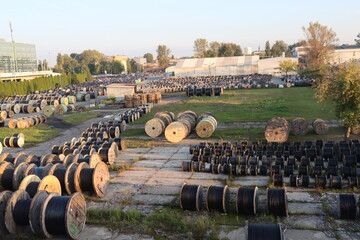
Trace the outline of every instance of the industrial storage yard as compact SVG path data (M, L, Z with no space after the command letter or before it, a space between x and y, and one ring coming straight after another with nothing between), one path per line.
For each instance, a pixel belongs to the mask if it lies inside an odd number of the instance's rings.
M0 176L3 191L1 197L6 207L0 208L0 222L3 234L10 231L9 238L26 238L38 235L61 235L81 239L166 239L246 239L249 223L279 223L285 239L360 239L356 217L358 198L358 182L359 135L352 135L352 141L341 142L344 130L342 123L333 119L333 113L329 110L332 103L320 104L311 97L296 104L307 105L307 109L295 109L293 101L285 102L284 98L291 99L313 93L311 87L300 87L280 88L265 76L268 85L241 85L241 81L248 81L253 76L244 76L239 78L228 77L232 84L217 82L221 90L219 96L214 95L215 86L204 85L202 93L209 87L213 96L196 96L196 90L189 96L190 87L162 86L156 81L147 81L137 87L143 91L148 88L162 92L162 98L150 103L138 102L137 97L126 97L123 105L107 100L105 88L87 82L89 93L95 91L106 96L91 96L82 103L80 92L74 109L83 106L82 112L64 114L55 111L47 118L47 122L31 128L45 128L56 136L41 143L28 143L27 139L32 133L25 134L24 148L3 148ZM29 199L24 191L30 191L29 187L22 187L24 181L39 182L38 195L30 194L30 198L38 199L40 208L42 198L52 200L41 189L42 183L47 184L44 190L64 195L72 194L72 199L85 207L86 216L68 220L68 224L78 224L77 233L73 233L65 226L64 230L48 227L36 229L30 219L31 228L25 223L15 221L10 226L7 207L11 195L9 190L26 189L15 192L24 197L17 197L13 206L21 199ZM267 142L264 136L271 126L271 117L280 115L298 126L285 134L288 144ZM342 208L339 197L343 193L354 193L355 199L357 205L347 205ZM194 130L180 136L171 125L182 126L188 122ZM319 117L324 119L325 128L318 128L310 122ZM93 173L92 184L81 178L87 169ZM341 145L349 149L350 159L343 158ZM35 114L15 114L16 118L42 115L42 111ZM53 175L59 177L59 187L46 175ZM49 104L58 98L59 91L47 100ZM12 186L6 184L9 173L13 175ZM59 102L63 102L72 95L63 94ZM72 193L79 191L85 194L83 199ZM284 191L274 193L275 199L271 200L269 191ZM71 174L75 174L73 190L70 178ZM102 167L101 162L107 163L109 172ZM13 133L22 131L18 128L10 129ZM136 108L124 108L127 103ZM77 116L81 116L73 121L66 120ZM165 135L168 128L170 132L174 136ZM212 187L215 195L209 196ZM192 81L204 81L195 77ZM328 148L334 151L327 155ZM95 80L105 82L107 78ZM152 98L144 97L143 102ZM121 82L127 78L117 78ZM276 137L284 137L280 132ZM113 79L107 83L115 84ZM89 108L91 100L94 107ZM76 181L77 171L80 177ZM304 81L299 86L307 85ZM262 78L254 76L257 81ZM273 234L278 230L274 227ZM319 129L321 135L316 134Z

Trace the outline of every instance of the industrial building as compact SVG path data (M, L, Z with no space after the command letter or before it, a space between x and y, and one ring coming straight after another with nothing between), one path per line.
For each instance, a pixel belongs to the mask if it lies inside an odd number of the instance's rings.
M135 92L136 84L115 84L115 83L106 86L107 90L107 95L110 97L115 97L117 101L124 100L126 94L127 95L131 95L135 94Z
M227 57L205 58L180 59L175 66L168 67L166 70L166 75L171 76L213 76L230 75L234 75L263 74L269 74L276 75L279 71L279 65L280 61L289 59L297 62L297 58L289 58L281 57L265 59L259 59L259 56L239 56L235 57Z
M38 68L36 54L36 48L34 44L30 44L15 42L7 42L0 38L0 80L4 82L11 81L18 81L31 80L37 77L60 75L49 70L45 71L38 71Z

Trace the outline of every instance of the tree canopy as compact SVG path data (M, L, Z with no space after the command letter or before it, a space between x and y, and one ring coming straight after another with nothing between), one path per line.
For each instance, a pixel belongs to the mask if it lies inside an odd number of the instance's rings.
M195 56L201 58L202 58L206 57L207 53L208 45L208 41L206 39L202 38L199 38L194 41L194 48Z
M332 29L322 25L317 22L310 22L307 28L303 27L303 31L305 32L306 36L306 59L307 65L309 70L320 71L320 75L324 69L327 63L329 63L331 59L332 53L334 49L334 45L337 40L336 33Z
M194 41L194 52L195 52L194 56L197 57L201 58L208 57L225 57L238 56L242 56L243 54L240 45L233 43L222 43L215 41L209 43L206 39L200 38L199 38Z
M360 32L357 36L358 39L355 39L356 44L359 45L360 45Z
M335 101L335 113L338 119L344 119L344 125L348 127L347 131L345 135L345 140L349 137L351 128L355 128L359 125L360 113L360 64L355 61L357 60L353 60L347 63L343 63L337 66L328 67L328 69L324 75L325 76L317 81L316 96L320 101L331 100Z
M143 57L146 58L147 63L153 63L154 62L154 58L153 54L149 53L146 53L146 55L145 53Z
M296 61L292 60L284 60L279 63L279 67L281 71L285 72L285 73L287 77L288 72L295 71L296 71L296 67L298 63Z
M288 52L288 46L283 40L279 40L277 41L276 41L273 45L271 49L271 55L274 57L278 57L282 56L283 53L287 54Z
M157 49L157 57L158 63L160 67L167 67L169 64L169 56L171 51L170 50L166 45L159 45Z
M265 55L266 57L270 57L271 55L271 50L269 41L267 41L265 45Z

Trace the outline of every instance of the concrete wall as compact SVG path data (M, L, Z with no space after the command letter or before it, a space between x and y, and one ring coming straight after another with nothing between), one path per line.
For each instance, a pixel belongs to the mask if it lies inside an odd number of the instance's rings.
M354 49L348 48L350 49L336 49L333 55L332 63L341 63L346 62L352 59L360 59L360 48L352 48Z
M277 58L273 58L263 59L259 60L258 65L258 73L261 74L270 74L275 75L275 74L280 72L279 65L281 61L286 60L293 60L294 62L298 62L298 60L297 58L279 57L275 57Z

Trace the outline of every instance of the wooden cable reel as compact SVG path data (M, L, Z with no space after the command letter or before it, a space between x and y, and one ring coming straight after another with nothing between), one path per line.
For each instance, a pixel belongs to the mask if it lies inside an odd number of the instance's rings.
M19 187L19 190L24 190L28 192L30 196L30 197L34 197L36 193L42 190L44 190L48 192L57 193L61 196L61 185L57 177L50 175L46 176L42 179L35 175L29 175L23 179Z
M180 193L180 207L184 210L196 211L200 211L202 204L202 195L203 191L202 189L202 185L191 185L184 183L181 188Z
M74 182L76 191L81 193L84 192L88 192L92 195L99 197L103 197L104 196L109 183L109 171L107 166L104 162L99 162L94 168L90 168L87 163L84 162L79 164L79 165L75 172L74 178Z
M296 136L301 135L306 135L306 134L308 131L308 122L303 118L296 118L291 122L290 131Z
M267 123L265 130L265 137L268 142L286 142L288 138L289 132L290 130L288 122L283 118L277 117L278 118L273 118L271 121Z
M329 129L329 128L326 124L322 119L315 119L313 123L312 124L314 130L316 134L321 135L323 135L327 133Z

